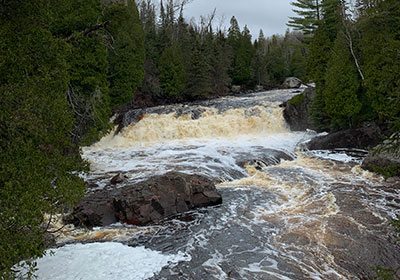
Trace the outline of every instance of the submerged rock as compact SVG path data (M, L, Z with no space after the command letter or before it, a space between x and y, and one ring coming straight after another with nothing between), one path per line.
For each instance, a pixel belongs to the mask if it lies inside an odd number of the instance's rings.
M222 197L211 180L204 176L198 175L190 175L178 172L170 172L160 176L155 176L145 181L132 185L126 185L117 189L100 190L89 194L84 198L74 210L71 216L65 220L77 226L105 226L119 221L125 223L136 225L144 225L158 222L168 217L191 210L195 208L217 205L222 203Z
M313 99L315 95L315 88L310 87L306 89L300 94L295 96L290 100L280 105L285 108L283 112L283 115L291 130L294 131L303 131L307 129L313 129L313 128L309 120L309 108Z
M319 136L311 140L307 145L308 149L313 150L323 150L341 148L352 148L365 149L376 146L382 139L382 135L380 130L378 126L372 123L369 123L360 128L343 130L323 136Z

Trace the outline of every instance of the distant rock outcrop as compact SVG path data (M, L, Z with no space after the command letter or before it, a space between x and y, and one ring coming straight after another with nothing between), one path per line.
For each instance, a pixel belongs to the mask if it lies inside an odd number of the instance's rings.
M341 148L353 148L364 149L371 148L375 146L381 142L383 137L379 128L376 124L372 123L365 123L362 127L353 129L349 129L332 133L324 136L320 136L316 137L310 141L307 145L310 150L323 150Z
M282 85L282 88L287 89L298 88L302 85L302 81L299 79L295 77L290 77L286 78Z
M292 131L303 131L307 129L313 129L313 128L309 120L309 108L313 99L315 95L315 88L309 87L304 90L301 94L295 96L290 100L280 105L285 108L283 114L284 117L289 126Z
M195 208L208 206L217 205L222 203L222 197L216 189L214 183L205 176L197 175L190 175L178 172L170 172L163 175L152 177L145 181L132 185L126 185L119 188L108 190L99 190L88 194L77 206L66 222L75 224L77 226L85 226L89 227L98 226L105 226L114 223L118 221L134 225L145 225L158 222L165 218L188 211Z

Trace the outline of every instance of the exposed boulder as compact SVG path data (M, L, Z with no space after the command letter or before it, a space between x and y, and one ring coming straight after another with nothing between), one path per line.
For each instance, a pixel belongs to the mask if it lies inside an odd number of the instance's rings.
M386 150L380 145L375 153L371 151L362 163L362 168L371 171L380 173L388 177L391 177L395 176L400 177L400 151L396 152L390 149Z
M264 91L264 86L260 85L256 85L255 87L255 91L257 92L261 92Z
M118 184L123 182L124 180L123 176L119 173L113 177L110 181L111 184L114 185Z
M372 123L365 123L362 127L354 129L349 129L333 133L323 136L319 136L312 139L307 145L308 149L313 150L324 150L340 148L352 148L365 149L370 148L375 146L382 141L382 137L383 137L379 128L376 124Z
M291 99L280 106L286 107L284 108L283 115L289 126L292 131L303 131L307 129L314 129L310 122L309 117L309 108L313 99L315 95L315 88L309 87L304 90L301 94L295 96Z
M241 91L241 87L239 86L234 85L233 87L232 85L231 92L234 93L240 93Z
M302 81L299 79L295 77L290 77L286 78L282 85L282 88L287 89L296 88L300 88L301 84L302 86Z
M197 175L190 175L178 172L170 172L163 175L152 177L145 181L132 185L127 185L117 189L113 189L101 190L90 193L80 202L66 222L72 223L78 226L105 226L119 221L125 223L136 225L144 225L158 222L165 218L199 207L203 207L221 204L222 198L212 181L205 176Z
M288 153L283 151L270 149L265 149L265 152L263 156L260 156L256 158L255 159L253 155L245 154L238 160L236 162L237 165L243 168L247 165L250 165L255 167L256 169L261 170L265 167L280 164L281 160L285 160L290 161L294 159L294 157Z

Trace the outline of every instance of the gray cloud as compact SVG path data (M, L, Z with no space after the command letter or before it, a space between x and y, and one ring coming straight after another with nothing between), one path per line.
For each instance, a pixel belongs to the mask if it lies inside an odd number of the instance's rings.
M186 6L184 14L189 19L194 18L198 23L200 16L210 15L215 8L217 9L216 20L216 25L222 16L224 19L224 26L229 27L230 17L235 16L242 30L246 24L254 37L258 37L259 31L261 28L263 30L266 37L275 34L284 34L287 28L286 24L289 16L293 16L292 7L290 4L293 0L195 0Z

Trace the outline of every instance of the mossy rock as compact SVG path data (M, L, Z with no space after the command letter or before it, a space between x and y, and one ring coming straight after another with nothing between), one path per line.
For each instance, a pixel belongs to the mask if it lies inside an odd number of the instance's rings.
M291 99L290 100L290 104L293 105L299 105L304 103L305 101L305 96L304 94L300 94L295 96Z

